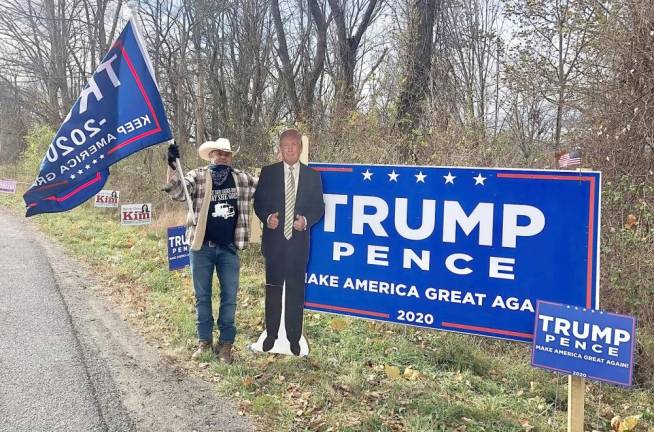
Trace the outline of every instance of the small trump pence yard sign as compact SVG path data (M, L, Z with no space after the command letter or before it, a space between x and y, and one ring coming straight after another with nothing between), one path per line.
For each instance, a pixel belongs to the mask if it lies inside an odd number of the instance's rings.
M634 317L554 303L539 301L537 307L532 356L532 365L538 367L586 378L627 386L632 385L633 360L635 336L635 321Z

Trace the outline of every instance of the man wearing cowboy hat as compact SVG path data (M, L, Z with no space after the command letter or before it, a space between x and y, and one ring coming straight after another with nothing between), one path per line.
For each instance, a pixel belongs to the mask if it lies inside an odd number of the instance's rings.
M323 192L320 174L298 161L302 148L301 134L296 128L289 128L280 133L279 146L283 161L263 167L254 199L255 213L264 225L262 237L262 252L265 258L266 272L265 318L266 322L266 337L262 345L263 351L269 351L274 347L280 325L282 304L282 292L285 285L285 328L291 352L298 357L301 349L299 344L302 334L303 314L305 287L304 281L306 268L308 262L310 241L309 228L319 221L324 212Z
M197 328L199 344L191 358L196 359L204 353L211 353L213 340L212 280L215 267L220 284L220 304L218 315L219 341L213 349L221 360L228 363L232 361L231 352L236 333L235 314L239 281L240 261L237 252L247 246L249 240L250 224L249 218L251 202L257 185L256 179L246 173L231 167L233 155L229 140L222 138L204 143L198 149L199 156L211 164L190 171L183 178L192 202L195 224L192 215L188 215L186 232L190 247L190 263L196 302ZM179 157L179 148L172 144L168 150L168 183L164 189L173 200L185 201L184 185L174 163Z

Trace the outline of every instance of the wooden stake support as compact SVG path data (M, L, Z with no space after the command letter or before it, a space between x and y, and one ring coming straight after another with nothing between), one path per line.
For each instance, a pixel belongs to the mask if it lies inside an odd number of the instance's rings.
M584 406L585 384L585 378L576 376L569 375L568 380L568 432L584 432Z
M299 158L300 162L305 163L303 164L308 164L309 143L309 141L308 136L304 135L302 135L302 150Z

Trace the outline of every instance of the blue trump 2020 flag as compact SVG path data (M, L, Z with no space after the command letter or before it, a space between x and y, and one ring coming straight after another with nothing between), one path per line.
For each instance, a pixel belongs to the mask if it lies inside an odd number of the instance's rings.
M169 141L172 136L150 62L134 21L131 19L113 44L73 106L51 143L42 162L36 181L24 195L27 208L26 216L70 210L82 203L100 191L108 178L110 166L126 157L147 147Z

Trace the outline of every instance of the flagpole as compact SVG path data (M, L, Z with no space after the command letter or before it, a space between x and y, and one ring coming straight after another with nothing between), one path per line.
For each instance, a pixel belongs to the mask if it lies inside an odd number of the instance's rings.
M197 225L190 195L187 188L182 169L181 161L177 157L175 163L180 176L188 207L189 213L192 219L193 225Z
M136 39L140 46L143 53L143 56L146 61L148 68L157 88L158 88L158 85L156 77L142 38L141 25L138 13L138 6L132 3L128 3L127 7L129 10L129 19L133 22ZM175 166L176 164L176 169L180 176L188 208L193 224L196 225L197 223L192 205L192 201L185 181L180 159L176 157Z

